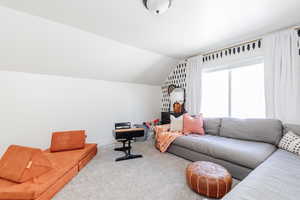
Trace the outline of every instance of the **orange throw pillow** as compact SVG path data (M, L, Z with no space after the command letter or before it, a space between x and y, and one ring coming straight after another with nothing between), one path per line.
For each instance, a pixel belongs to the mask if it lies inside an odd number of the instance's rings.
M40 149L20 146L15 145L11 145L4 154L0 161L0 177L7 180L19 183L23 183L33 178L41 175L47 172L52 169L51 163L43 153Z
M194 133L197 134L204 135L205 133L203 126L203 119L202 114L197 116L193 117L186 113L183 117L183 133L186 134Z
M76 130L74 131L54 132L52 135L52 137L50 151L53 152L63 151L70 150L80 149L84 148L85 144L86 135L84 130Z

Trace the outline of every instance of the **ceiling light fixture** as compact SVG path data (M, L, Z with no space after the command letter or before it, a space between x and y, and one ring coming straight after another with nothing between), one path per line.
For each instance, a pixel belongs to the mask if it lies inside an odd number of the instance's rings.
M162 14L168 10L171 6L171 4L172 0L143 0L143 2L146 8L151 12L157 15Z

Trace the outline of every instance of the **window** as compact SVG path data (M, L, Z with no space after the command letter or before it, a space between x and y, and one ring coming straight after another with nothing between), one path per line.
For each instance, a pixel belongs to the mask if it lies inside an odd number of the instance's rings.
M251 118L265 118L265 108L264 85L264 67L263 63L260 63L236 68L203 73L202 110L205 117L228 117Z
M229 82L228 72L224 70L225 71L220 71L208 73L204 73L202 79L203 86L202 91L202 111L205 116L215 117L217 116L221 117L225 117L229 115L228 108L228 97L229 89L228 80Z

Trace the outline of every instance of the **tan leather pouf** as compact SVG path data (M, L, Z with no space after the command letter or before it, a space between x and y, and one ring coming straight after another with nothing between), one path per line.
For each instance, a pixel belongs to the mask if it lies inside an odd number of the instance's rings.
M191 189L200 194L212 198L221 198L230 191L232 183L232 177L227 170L223 167L214 163L202 161L200 161L189 164L186 170L186 175L187 183Z

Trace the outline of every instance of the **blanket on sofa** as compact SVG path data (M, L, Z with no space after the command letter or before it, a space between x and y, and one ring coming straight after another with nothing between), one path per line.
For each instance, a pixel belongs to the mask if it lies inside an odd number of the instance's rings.
M169 131L170 129L170 125L168 124L166 125L155 126L155 128L154 128L156 140L155 145L157 149L161 152L165 152L175 139L181 136L185 136L184 135L182 131Z

